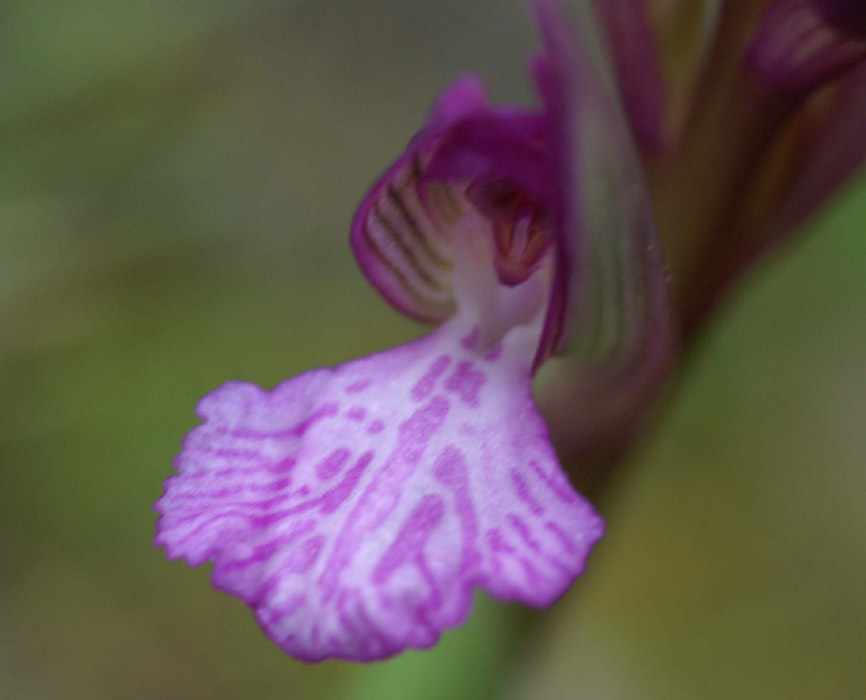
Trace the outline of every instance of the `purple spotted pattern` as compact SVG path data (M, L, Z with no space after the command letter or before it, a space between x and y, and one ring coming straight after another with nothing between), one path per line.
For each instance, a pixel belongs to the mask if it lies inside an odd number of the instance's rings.
M582 570L589 550L602 534L603 524L590 505L574 492L561 470L531 396L531 363L539 332L514 327L495 348L475 348L477 335L457 317L416 342L334 368L313 370L285 382L268 392L248 383L231 382L202 399L197 410L204 423L188 433L156 510L161 514L156 541L171 558L184 558L191 566L213 561L213 585L247 602L267 635L290 655L313 662L332 657L359 660L381 659L409 647L422 648L435 644L444 629L463 623L471 610L473 589L536 606L550 605Z

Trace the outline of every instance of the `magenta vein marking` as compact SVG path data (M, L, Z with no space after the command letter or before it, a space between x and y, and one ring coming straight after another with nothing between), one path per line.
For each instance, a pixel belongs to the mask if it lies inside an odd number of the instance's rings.
M527 483L520 473L513 468L510 472L515 493L520 501L526 504L534 515L541 515L544 511L543 507L534 499Z
M431 365L425 373L412 388L410 391L410 397L417 402L421 401L428 397L434 390L436 382L445 371L450 363L451 359L448 355L441 355Z
M455 393L465 403L474 408L479 407L479 393L486 380L486 375L474 367L471 361L461 361L444 384L446 390Z
M578 496L573 490L566 477L557 471L545 472L539 463L535 460L530 460L530 466L538 477L560 500L566 503L572 503L578 500Z

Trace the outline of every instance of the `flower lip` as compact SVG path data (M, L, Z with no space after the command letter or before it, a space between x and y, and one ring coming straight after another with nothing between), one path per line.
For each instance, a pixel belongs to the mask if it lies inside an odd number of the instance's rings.
M294 657L312 662L334 657L366 662L434 644L444 630L463 623L471 611L474 589L534 606L549 606L583 570L590 551L603 532L603 523L590 504L576 493L561 470L532 397L530 368L538 328L516 326L491 350L482 345L474 320L460 313L429 334L410 344L333 368L313 370L285 382L269 392L238 381L224 386L201 401L197 410L204 423L188 433L159 503L156 544L192 565L213 561L213 586L246 602L270 639Z

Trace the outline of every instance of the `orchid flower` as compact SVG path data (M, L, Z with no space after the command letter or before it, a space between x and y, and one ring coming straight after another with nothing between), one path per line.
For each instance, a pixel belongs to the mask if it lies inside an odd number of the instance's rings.
M267 635L291 656L310 661L337 658L368 661L435 644L443 630L466 621L475 589L532 606L551 605L580 573L604 526L591 505L573 489L562 470L532 396L532 375L552 355L566 355L606 383L629 382L672 352L666 273L637 159L624 119L580 41L551 0L533 2L546 50L531 63L542 106L536 110L491 106L478 78L461 77L442 93L426 125L362 200L351 226L351 246L367 278L397 310L438 327L418 341L333 368L313 369L270 390L232 381L202 399L196 410L203 423L188 433L160 501L156 543L193 566L213 562L213 586L246 602Z

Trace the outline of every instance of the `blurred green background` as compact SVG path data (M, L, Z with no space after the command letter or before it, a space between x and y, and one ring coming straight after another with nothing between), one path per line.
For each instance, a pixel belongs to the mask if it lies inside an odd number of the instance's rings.
M169 562L151 545L154 502L200 395L232 377L271 385L308 367L339 362L404 341L422 331L381 303L355 267L346 243L349 218L365 188L418 127L433 96L453 75L468 69L482 73L497 99L528 100L523 63L535 40L520 2L458 2L215 0L151 2L5 0L0 8L0 462L0 698L254 698L258 699L559 698L861 698L866 696L866 278L866 182L855 183L819 217L791 251L754 273L703 342L657 430L631 458L602 505L610 529L584 578L551 610L537 614L483 601L467 628L447 634L438 649L367 667L334 662L312 667L292 661L267 642L242 604L209 589L207 571Z

